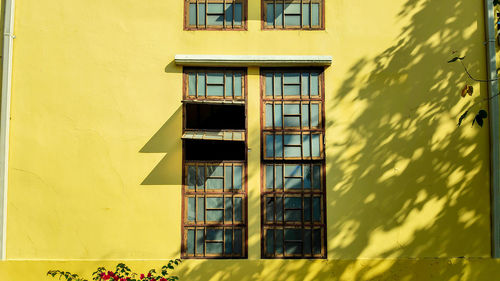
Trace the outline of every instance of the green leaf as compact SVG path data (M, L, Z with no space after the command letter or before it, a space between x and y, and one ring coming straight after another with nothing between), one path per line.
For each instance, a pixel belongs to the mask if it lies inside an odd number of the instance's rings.
M481 127L483 126L484 122L483 118L484 119L487 118L488 115L486 111L484 110L480 110L473 120L472 124L473 126L475 122L476 123Z
M448 63L452 63L458 60L459 58L460 57L456 57L452 58L452 59L448 61Z
M458 122L457 127L460 127L462 123L462 122L466 117L468 113L468 110L464 112L459 118Z

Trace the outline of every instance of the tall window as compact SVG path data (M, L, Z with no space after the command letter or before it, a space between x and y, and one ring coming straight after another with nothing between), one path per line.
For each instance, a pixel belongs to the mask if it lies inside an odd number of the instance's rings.
M267 258L326 258L325 182L324 129L324 106L323 73L321 69L263 69L260 74L264 86L262 90L262 161L261 172L264 176L261 189L261 209L263 213L262 228L262 257Z
M183 109L184 113L183 144L184 165L183 174L183 203L182 258L243 258L247 256L247 186L246 176L247 172L246 157L246 73L244 69L209 69L187 68L184 72L184 92Z
M223 29L234 30L246 30L246 25L247 9L246 11L247 0L185 0L185 30L210 29L219 30Z
M263 29L324 29L324 0L262 0L262 17Z

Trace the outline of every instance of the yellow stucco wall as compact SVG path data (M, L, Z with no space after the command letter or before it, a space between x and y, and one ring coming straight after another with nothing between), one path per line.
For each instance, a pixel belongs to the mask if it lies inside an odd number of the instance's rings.
M204 280L201 276L222 275L221 279L242 276L265 277L264 269L288 272L293 280L312 279L319 270L328 277L340 273L368 280L395 270L408 280L415 280L412 271L439 270L450 280L463 280L460 273L498 264L488 259L462 260L453 268L447 258L460 257L488 258L490 253L488 128L471 127L471 118L459 129L456 125L458 117L468 106L486 96L486 85L469 82L458 64L447 64L454 50L467 56L465 61L474 77L485 77L483 6L481 1L449 0L380 0L375 3L362 0L326 0L326 29L322 31L260 31L260 1L249 0L248 32L182 31L183 2L179 0L134 1L130 0L17 0L16 4L7 225L7 259L21 261L0 263L8 280L43 280L27 276L56 266L89 272L99 263L81 260L151 260L153 264L179 256L181 217L181 67L174 66L174 54L333 55L333 65L325 70L326 105L328 261L260 261L260 199L259 68L248 68L249 202L249 261L191 261L182 266L190 280ZM475 86L475 96L462 99L459 94L465 82ZM72 263L26 262L21 260L79 260ZM403 258L443 258L418 262ZM226 276L225 269L235 270L234 276ZM22 269L37 268L29 273Z

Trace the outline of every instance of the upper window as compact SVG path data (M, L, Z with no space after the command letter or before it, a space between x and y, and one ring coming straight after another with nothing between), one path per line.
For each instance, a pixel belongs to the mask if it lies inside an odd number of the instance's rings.
M311 30L324 28L324 0L262 0L263 28L266 29L309 29Z
M246 0L185 0L185 30L209 29L220 30L220 29L239 30L246 30Z

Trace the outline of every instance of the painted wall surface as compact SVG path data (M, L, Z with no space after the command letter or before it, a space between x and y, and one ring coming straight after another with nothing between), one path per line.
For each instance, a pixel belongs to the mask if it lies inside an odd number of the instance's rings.
M134 1L130 0L17 0L16 4L8 202L7 225L7 260L149 260L153 263L180 256L181 192L182 68L174 65L174 54L289 55L333 55L333 65L325 70L326 108L328 257L333 261L260 261L260 215L249 215L249 261L191 261L182 266L189 280L204 280L201 276L220 275L221 280L245 275L265 279L265 272L282 269L291 274L290 280L312 280L324 268L323 276L347 275L336 280L370 279L396 271L407 280L418 280L411 271L437 270L449 279L436 279L430 275L429 280L462 280L479 276L471 272L491 266L500 273L497 262L486 259L464 260L453 266L447 258L460 257L486 258L490 256L488 128L471 127L471 118L457 129L457 118L467 107L487 96L486 85L468 81L460 65L447 63L453 51L466 56L465 62L474 77L486 77L482 1L450 0L379 0L376 4L361 0L326 0L325 31L261 31L260 1L249 0L248 31L183 31L183 0ZM260 171L259 69L251 66L248 70L248 125L249 147L248 160L249 214L260 213ZM98 263L18 262L0 263L8 280L38 280L23 270L32 267L42 273L56 265L89 271ZM472 97L460 98L460 90L466 82L476 88ZM403 258L445 258L419 262Z

